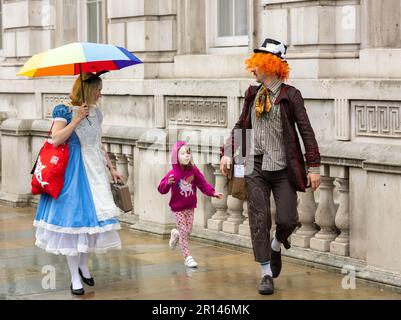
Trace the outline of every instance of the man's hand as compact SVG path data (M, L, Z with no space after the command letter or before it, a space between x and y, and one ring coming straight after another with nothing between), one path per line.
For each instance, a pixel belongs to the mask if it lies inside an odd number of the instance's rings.
M321 178L320 174L316 173L309 173L307 177L308 179L308 185L310 185L311 186L313 191L316 191L319 186L321 182Z
M231 159L230 157L224 156L221 158L220 165L220 170L224 176L227 176L228 174L228 170L230 169L232 160Z

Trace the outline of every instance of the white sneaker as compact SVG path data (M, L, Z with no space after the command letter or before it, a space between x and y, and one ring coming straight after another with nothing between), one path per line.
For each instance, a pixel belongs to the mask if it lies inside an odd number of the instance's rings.
M176 248L179 238L179 233L177 229L172 229L171 232L171 234L169 242L170 249L173 250Z
M194 260L192 256L188 256L187 258L186 256L185 263L184 261L185 266L192 268L194 268L198 266L197 262Z

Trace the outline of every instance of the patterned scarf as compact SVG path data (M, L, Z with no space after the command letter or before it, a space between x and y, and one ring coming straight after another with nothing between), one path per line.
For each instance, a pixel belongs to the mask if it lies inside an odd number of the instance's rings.
M268 90L263 84L261 88L258 92L256 98L256 102L255 106L256 112L256 117L259 119L264 111L268 113L271 109L272 108L272 104Z

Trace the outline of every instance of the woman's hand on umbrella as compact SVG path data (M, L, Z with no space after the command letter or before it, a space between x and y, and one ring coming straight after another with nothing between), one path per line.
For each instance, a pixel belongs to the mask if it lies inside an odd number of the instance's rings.
M122 183L124 182L123 179L124 178L123 175L119 173L116 169L112 168L110 171L110 173L112 177L113 182L116 183Z
M89 106L85 103L81 105L76 115L76 117L78 121L79 122L86 118L89 114Z

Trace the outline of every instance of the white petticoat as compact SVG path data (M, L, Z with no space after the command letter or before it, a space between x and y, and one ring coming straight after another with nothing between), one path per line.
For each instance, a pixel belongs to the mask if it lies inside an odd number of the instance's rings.
M41 227L37 227L36 232L36 245L42 249L53 254L60 255L75 256L81 253L88 253L92 252L97 253L104 253L111 249L121 249L121 242L117 230L112 230L94 234L83 233L77 234L61 233L48 230Z

